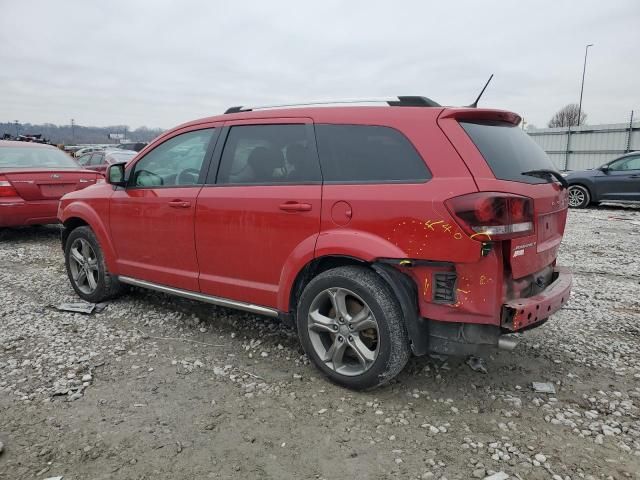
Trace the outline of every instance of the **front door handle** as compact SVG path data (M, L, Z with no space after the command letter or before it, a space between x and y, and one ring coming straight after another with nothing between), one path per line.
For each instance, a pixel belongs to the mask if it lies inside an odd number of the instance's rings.
M292 201L286 203L280 204L279 208L284 211L293 212L303 212L312 210L312 205L308 203L303 203Z
M640 174L634 174L629 177L630 178L640 178Z
M169 206L173 208L188 208L191 206L191 202L187 201L179 200L173 200L169 202Z

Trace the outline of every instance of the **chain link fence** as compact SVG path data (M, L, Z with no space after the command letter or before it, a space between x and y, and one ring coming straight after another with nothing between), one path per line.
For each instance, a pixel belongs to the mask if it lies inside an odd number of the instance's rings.
M537 129L531 129L525 130L546 152L559 170L580 170L597 167L620 156L633 151L640 150L640 121L634 122L632 116L631 120L625 124L584 125L579 127L568 127Z

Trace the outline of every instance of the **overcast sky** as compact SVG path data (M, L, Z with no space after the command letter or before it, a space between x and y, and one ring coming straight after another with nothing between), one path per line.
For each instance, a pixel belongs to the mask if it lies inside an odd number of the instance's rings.
M438 1L231 1L66 1L0 0L0 121L67 124L73 117L77 124L102 126L117 124L169 128L188 120L220 113L229 106L325 99L360 98L399 95L425 95L445 105L465 105L474 99L491 72L496 75L479 105L517 111L530 123L543 127L555 111L567 103L578 102L585 44L595 44L589 51L583 103L590 124L628 121L630 110L635 109L640 119L640 1Z

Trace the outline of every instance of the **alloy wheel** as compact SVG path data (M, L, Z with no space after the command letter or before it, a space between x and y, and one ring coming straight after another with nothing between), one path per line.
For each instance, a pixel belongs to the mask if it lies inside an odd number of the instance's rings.
M364 374L374 363L379 353L379 331L378 324L373 313L370 308L362 298L350 290L343 288L329 288L319 293L312 302L309 311L307 326L310 340L316 354L328 367L340 374L348 376L354 376Z
M88 295L92 294L97 289L99 275L98 260L97 256L93 248L89 242L83 238L77 238L73 243L69 251L69 264L73 280L79 290Z
M584 203L586 197L585 193L582 189L574 187L569 189L569 207L578 207Z

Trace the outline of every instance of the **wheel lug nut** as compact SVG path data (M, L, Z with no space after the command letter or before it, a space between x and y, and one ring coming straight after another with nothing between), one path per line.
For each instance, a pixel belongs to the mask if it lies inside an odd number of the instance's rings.
M351 343L353 340L353 336L350 335L348 338L348 339Z
M332 327L334 331L337 331L338 330L338 326L337 325L333 325L333 327Z
M344 318L340 317L339 320L340 323L344 323Z
M338 336L338 340L339 342L343 342L344 338L342 336Z
M348 326L350 330L353 330L353 326L354 325L350 324Z

